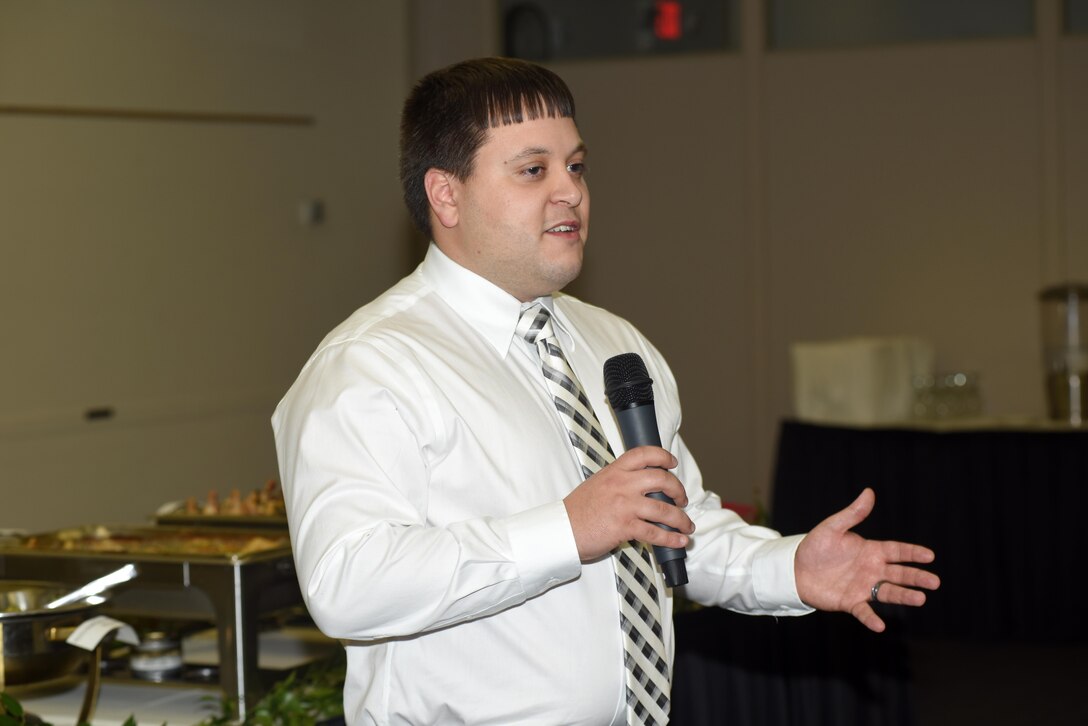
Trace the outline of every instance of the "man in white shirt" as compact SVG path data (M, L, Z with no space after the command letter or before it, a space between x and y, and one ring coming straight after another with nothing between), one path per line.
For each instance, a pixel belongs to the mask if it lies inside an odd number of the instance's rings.
M589 194L584 175L586 151L574 121L574 102L563 80L539 66L509 59L480 59L454 65L423 78L406 101L402 118L401 176L411 217L433 240L420 267L332 331L319 346L272 417L302 594L318 627L344 642L349 657L344 710L350 724L624 724L629 718L614 550L629 541L687 549L688 598L753 614L796 615L816 609L846 611L877 632L884 627L870 600L920 606L939 579L911 564L931 562L933 552L912 544L866 541L850 531L874 506L871 489L806 535L789 537L745 523L703 487L701 474L679 435L680 407L673 375L659 352L626 320L558 292L580 272L589 223ZM534 346L514 334L523 309L534 303L547 309L562 349L618 459L585 478L564 423L552 400ZM662 446L625 449L602 388L604 360L627 351L641 355L652 379ZM672 659L672 595L657 572L655 592L666 662ZM674 506L644 496L656 490L673 497Z

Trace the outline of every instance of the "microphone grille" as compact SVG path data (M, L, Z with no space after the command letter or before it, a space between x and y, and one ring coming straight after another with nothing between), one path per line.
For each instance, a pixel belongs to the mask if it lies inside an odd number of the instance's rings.
M652 380L642 359L637 353L624 353L609 358L604 365L605 392L613 409L623 409L653 403Z

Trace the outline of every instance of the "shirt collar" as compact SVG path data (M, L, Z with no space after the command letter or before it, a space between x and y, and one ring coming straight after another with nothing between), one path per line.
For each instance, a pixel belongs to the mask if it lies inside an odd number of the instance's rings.
M553 295L544 296L528 303L523 303L486 279L458 264L442 252L435 243L431 242L421 268L425 280L450 307L493 346L501 357L506 357L522 310L538 302L548 308L552 314L553 325L567 350L573 345L573 339L565 328L563 320L557 315Z

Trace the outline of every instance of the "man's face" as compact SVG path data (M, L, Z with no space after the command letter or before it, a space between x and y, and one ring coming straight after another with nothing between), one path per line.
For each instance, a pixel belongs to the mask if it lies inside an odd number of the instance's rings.
M491 129L486 142L478 149L471 177L453 185L456 202L456 224L444 230L452 243L443 249L460 263L524 302L557 291L576 278L581 268L589 218L589 191L584 177L586 151L572 118L543 118Z

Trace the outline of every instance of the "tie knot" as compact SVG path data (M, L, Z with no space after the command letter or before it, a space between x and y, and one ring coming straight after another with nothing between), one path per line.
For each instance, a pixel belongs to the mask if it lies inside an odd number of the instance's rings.
M551 314L549 310L541 304L538 303L522 311L516 330L516 334L531 344L536 344L537 340L547 339L554 336L550 322Z

